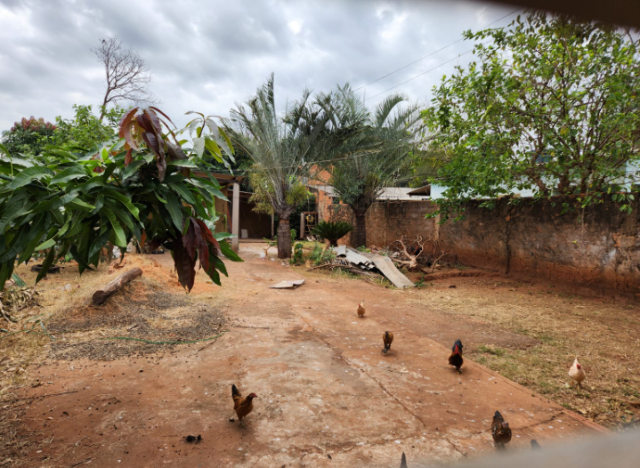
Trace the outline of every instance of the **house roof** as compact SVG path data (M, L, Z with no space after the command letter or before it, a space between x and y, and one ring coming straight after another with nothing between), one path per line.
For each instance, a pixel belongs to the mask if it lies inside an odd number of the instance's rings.
M415 189L404 187L384 187L376 200L381 201L414 201L429 198L430 193L412 193L421 189ZM329 185L316 185L311 188L325 192L330 196L338 196L333 186Z
M411 196L416 196L420 195L425 196L431 196L431 186L430 184L419 188L417 188L407 193Z

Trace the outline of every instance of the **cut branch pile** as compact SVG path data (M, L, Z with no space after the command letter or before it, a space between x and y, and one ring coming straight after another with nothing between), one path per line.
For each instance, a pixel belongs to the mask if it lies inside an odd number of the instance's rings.
M413 240L406 242L404 236L394 242L394 246L399 255L397 258L392 259L399 267L404 267L411 271L421 271L425 273L432 273L442 259L447 253L440 249L439 242L431 238L424 239L422 236L418 236Z

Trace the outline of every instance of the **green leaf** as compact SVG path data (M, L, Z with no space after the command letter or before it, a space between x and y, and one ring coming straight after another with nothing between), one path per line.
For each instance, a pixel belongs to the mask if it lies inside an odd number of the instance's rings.
M191 160L186 159L182 160L174 160L167 162L167 166L173 166L189 168L199 169L198 165L193 161Z
M36 280L36 284L43 278L44 278L50 268L53 264L55 259L55 252L56 254L55 248L51 248L48 253L43 263L42 262L42 267L37 276Z
M223 253L225 257L232 261L237 262L243 262L243 260L233 251L231 247L226 241L223 240L219 242L221 252Z
M42 243L35 248L36 251L39 251L48 249L56 244L56 240L53 238L50 239Z
M59 184L63 184L71 180L88 176L84 169L80 166L73 166L63 170L53 177L49 183L51 185Z
M223 162L222 154L220 148L216 142L210 138L205 138L205 146L216 160L221 163Z
M135 207L129 198L117 191L113 189L107 189L106 192L107 193L114 198L115 198L127 207L127 208L135 218L139 220L139 211L137 207Z
M224 201L229 201L225 195L218 189L213 186L208 180L204 179L194 178L189 178L189 182L198 187L205 190L214 196Z
M76 197L74 199L67 203L67 205L71 205L70 206L78 209L90 211L96 208L94 207L96 206L87 203Z
M26 202L14 202L9 205L5 204L5 211L0 219L0 233L4 232L6 226L10 224L14 219L23 215L28 212L26 209Z
M171 218L174 225L178 230L178 231L182 231L184 222L183 217L182 210L182 206L180 202L173 192L167 191L165 195L167 199L166 207L169 212Z
M116 216L108 207L104 207L102 211L107 217L113 228L114 234L115 235L114 242L116 246L123 247L127 247L127 241L125 233Z
M54 175L53 171L43 166L34 166L26 169L20 172L13 180L13 181L6 186L6 191L13 191L30 183L31 181L41 179L45 177Z
M181 182L168 182L169 187L179 194L186 202L192 205L196 205L196 201L193 195L189 189Z
M125 168L123 172L122 180L126 180L127 179L136 173L139 168L147 163L145 160L141 160L139 159L135 161L134 161Z

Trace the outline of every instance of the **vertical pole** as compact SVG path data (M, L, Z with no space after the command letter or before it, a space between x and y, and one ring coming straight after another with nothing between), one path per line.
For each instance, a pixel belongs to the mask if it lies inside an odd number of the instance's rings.
M240 198L240 192L238 183L233 183L232 220L232 232L233 236L232 241L232 247L233 251L237 253L239 250L239 243L240 225L239 220Z
M306 225L305 213L303 211L300 216L301 216L300 221L300 231L299 238L303 240L304 240L305 237Z
M274 235L275 237L275 232L274 228L275 224L275 217L273 213L271 215L271 238L273 239Z

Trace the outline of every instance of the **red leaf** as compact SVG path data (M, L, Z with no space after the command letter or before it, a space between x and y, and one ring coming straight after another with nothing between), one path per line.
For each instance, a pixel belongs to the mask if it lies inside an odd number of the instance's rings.
M193 288L196 273L195 268L195 258L190 257L184 245L183 246L184 239L179 237L173 244L173 254L174 264L178 275L178 279L181 285L189 291Z
M125 156L125 162L124 160L125 167L129 165L132 161L132 148L129 148Z
M155 132L158 136L162 134L162 128L159 117L157 115L153 110L149 109L145 111L154 127Z
M196 244L196 239L193 224L190 224L185 235L182 236L182 244L190 258L195 260Z
M133 138L131 134L132 119L133 119L138 109L137 107L132 109L127 113L123 117L120 124L119 132L118 134L120 138L124 138L128 145L136 150L139 149L137 144Z
M150 109L161 114L162 115L170 122L175 126L175 125L171 120L166 114L156 107L152 106L150 106L149 109Z
M203 268L208 271L210 266L209 261L209 247L200 227L199 222L198 224L194 218L191 218L190 226L193 226L195 237L196 245L198 252L198 258Z
M214 249L213 254L217 256L221 256L221 253L218 241L215 238L210 230L203 221L198 219L196 222L199 225L205 239L209 244L211 244Z
M162 154L162 156L156 158L156 163L158 170L158 176L161 183L164 179L166 172L166 159L164 158L164 154Z
M142 137L145 142L150 149L158 156L159 154L159 150L158 141L156 137L153 133L149 132L142 133Z
M136 121L140 127L144 129L147 132L151 133L155 135L155 132L148 116L145 112L136 116Z

